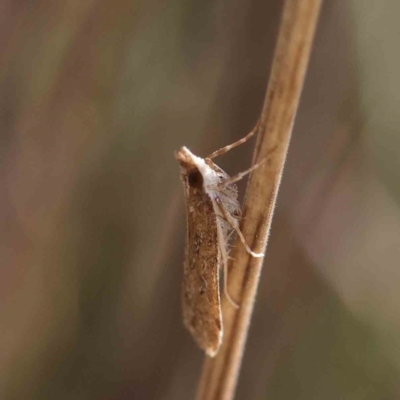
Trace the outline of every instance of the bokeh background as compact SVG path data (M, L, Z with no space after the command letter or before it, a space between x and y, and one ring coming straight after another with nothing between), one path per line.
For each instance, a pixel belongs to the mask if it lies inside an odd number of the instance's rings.
M185 227L182 190L173 151L185 144L202 157L244 135L253 128L262 107L282 5L282 1L184 1L72 0L64 2L0 0L0 399L113 399L192 399L204 358L181 324L180 291ZM400 4L395 1L325 1L287 160L236 399L400 399L400 203L399 113L400 73L398 45ZM232 174L250 166L252 142L222 157L218 164Z

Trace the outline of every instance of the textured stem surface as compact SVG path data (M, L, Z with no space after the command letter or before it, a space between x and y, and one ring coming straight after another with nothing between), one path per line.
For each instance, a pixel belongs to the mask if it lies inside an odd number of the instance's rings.
M278 190L289 144L293 124L303 84L321 4L321 0L285 0L282 18L268 87L258 129L258 134L253 163L266 159L262 166L253 173L248 186L241 229L250 247L256 252L264 252L266 247ZM197 393L197 400L233 399L251 317L263 262L263 258L252 258L237 240L236 249L229 273L228 289L233 298L241 305L237 310L223 296L222 303L224 330L223 344L215 358L206 357Z

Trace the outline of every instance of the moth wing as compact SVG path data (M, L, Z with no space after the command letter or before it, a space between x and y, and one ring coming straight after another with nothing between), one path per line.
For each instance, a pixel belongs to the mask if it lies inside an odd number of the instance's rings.
M219 265L220 257L218 244L217 223L212 201L206 192L201 188L194 188L187 185L185 189L187 214L187 230L182 293L183 315L184 323L197 343L208 355L213 356L218 352L222 339L222 323L219 288Z

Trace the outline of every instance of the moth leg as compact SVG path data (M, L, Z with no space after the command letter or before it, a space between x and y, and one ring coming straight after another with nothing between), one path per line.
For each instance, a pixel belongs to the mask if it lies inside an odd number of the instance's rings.
M230 256L230 250L232 247L233 249L234 245L229 243L229 241L231 237L235 232L232 228L231 231L226 235L223 234L225 239L225 247L230 249L225 253L227 253L227 259L230 260L235 260L235 258ZM225 218L218 214L215 214L224 221L228 223L225 219Z
M225 221L228 222L238 235L244 247L248 253L252 256L256 258L260 258L264 256L264 253L256 253L251 250L246 241L241 231L237 225L235 224L236 220L234 220L232 216L228 213L222 205L221 200L217 197L215 200L215 202L222 213Z
M207 158L211 159L217 157L226 153L230 150L242 144L243 144L251 138L255 133L258 129L260 123L259 119L254 129L249 133L246 136L230 145L228 145L219 149L215 151L210 155Z
M257 169L267 161L267 157L260 162L254 165L248 169L233 176L221 182L217 185L219 188L223 188L242 179L247 175Z
M217 225L217 231L219 244L219 248L220 250L223 263L223 276L224 280L223 281L224 293L226 297L233 307L237 309L239 306L231 297L228 292L227 286L228 266L228 259L229 257L226 251L226 245L225 241L224 236L219 225Z
M226 242L228 242L232 235L234 231L235 230L231 230L227 236L226 238Z

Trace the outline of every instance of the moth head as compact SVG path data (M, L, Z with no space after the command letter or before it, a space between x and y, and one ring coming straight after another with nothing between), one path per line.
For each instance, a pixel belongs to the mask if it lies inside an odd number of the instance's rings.
M181 167L181 172L182 178L190 187L199 188L207 188L208 186L212 186L218 183L219 181L218 177L215 171L207 164L207 160L205 160L195 155L186 147L182 147L179 151L175 152L175 157L179 163Z
M175 152L175 157L179 163L181 167L181 172L184 179L190 187L199 188L203 187L203 176L198 167L199 158L190 152L190 150L183 146L179 151Z
M190 151L190 150L185 147L182 147L181 149L175 152L175 157L176 159L179 163L182 169L186 170L187 171L194 167L196 163L194 158L195 157Z

